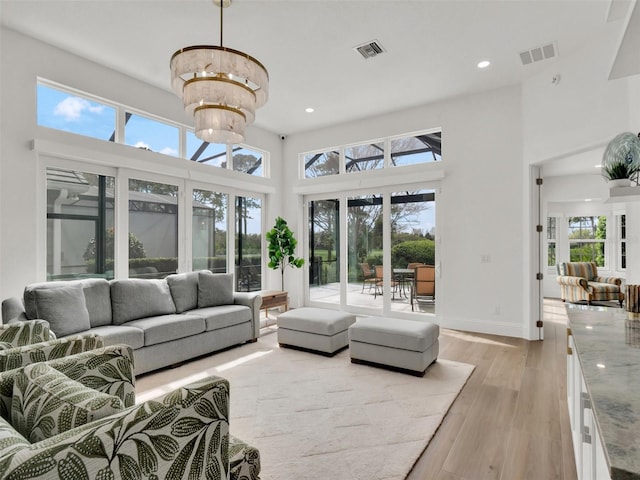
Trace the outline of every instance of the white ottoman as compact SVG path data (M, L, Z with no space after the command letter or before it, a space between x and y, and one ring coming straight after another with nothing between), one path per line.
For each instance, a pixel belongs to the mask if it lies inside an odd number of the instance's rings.
M439 350L439 326L428 322L392 318L372 317L366 317L360 319L349 328L349 344L352 363L362 363L391 368L416 375L423 376L428 366L436 361Z
M277 332L279 345L288 346L321 353L327 355L333 355L342 349L348 347L348 329L356 320L356 315L338 311L309 307L304 307L287 311L279 315L277 321L278 328Z

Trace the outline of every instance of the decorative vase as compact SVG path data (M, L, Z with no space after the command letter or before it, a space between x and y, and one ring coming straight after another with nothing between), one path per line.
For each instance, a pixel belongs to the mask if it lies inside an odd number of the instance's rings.
M628 178L623 178L621 179L617 179L609 180L608 183L610 187L627 187L631 186L631 180Z

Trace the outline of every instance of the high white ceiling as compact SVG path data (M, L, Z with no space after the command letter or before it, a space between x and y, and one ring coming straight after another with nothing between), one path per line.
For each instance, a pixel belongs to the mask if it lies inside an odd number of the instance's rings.
M232 6L224 10L224 45L243 51L259 59L269 69L271 90L269 103L257 112L256 124L277 134L289 134L427 103L446 98L518 83L553 62L581 48L603 30L612 6L628 5L629 0L548 0L429 0L415 1L393 0L380 1L344 0L234 0ZM219 45L219 11L210 0L86 0L82 1L34 0L0 0L1 24L169 91L169 61L173 52L185 46L197 44ZM559 57L523 67L518 52L556 41ZM377 39L387 51L383 55L366 60L353 50L354 46ZM484 59L492 61L489 68L480 71L475 64ZM313 114L304 113L306 106L316 108Z

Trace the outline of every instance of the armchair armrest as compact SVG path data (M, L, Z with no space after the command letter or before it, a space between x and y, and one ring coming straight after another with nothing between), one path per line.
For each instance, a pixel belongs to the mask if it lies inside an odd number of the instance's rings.
M135 404L135 386L133 350L130 346L121 344L105 347L55 359L47 362L50 366L63 373L68 377L86 386L102 392L117 396L122 399L126 408ZM6 419L10 411L14 379L17 369L0 372L0 415Z
M86 335L78 335L66 337L61 339L45 341L7 349L0 350L0 372L15 369L28 364L56 359L104 347L104 343L103 338L95 334L88 334Z
M29 472L29 478L213 478L227 479L229 474L228 450L229 446L229 384L225 379L210 377L171 392L161 398L131 407L122 412L60 434L32 445L0 460L0 470L8 477L21 478Z
M575 287L580 287L588 291L588 283L586 279L582 277L568 276L557 276L557 282L562 285L570 286Z
M610 284L619 285L620 286L622 282L622 279L618 277L610 277L598 276L594 278L594 281L600 283L606 283Z
M260 337L260 307L262 303L262 297L258 293L252 292L234 292L234 304L244 305L249 307L251 309L253 322L253 338L256 339Z
M11 344L13 347L17 347L47 341L51 339L49 327L49 323L45 320L38 319L34 320L18 321L0 326L0 342Z

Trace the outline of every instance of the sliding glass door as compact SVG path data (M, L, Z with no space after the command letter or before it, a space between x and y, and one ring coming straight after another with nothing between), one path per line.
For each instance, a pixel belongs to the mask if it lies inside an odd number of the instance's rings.
M340 202L337 198L325 200L312 200L308 202L309 224L309 272L310 300L315 301L339 302L340 295Z
M371 314L393 313L402 316L435 313L437 272L436 265L436 194L434 189L422 189L412 186L405 189L396 188L382 193L365 192L356 196L346 192L329 199L312 199L307 201L309 227L308 232L308 298L311 305L338 305L349 310ZM416 277L416 266L420 266L420 278ZM426 275L429 281L422 279Z

